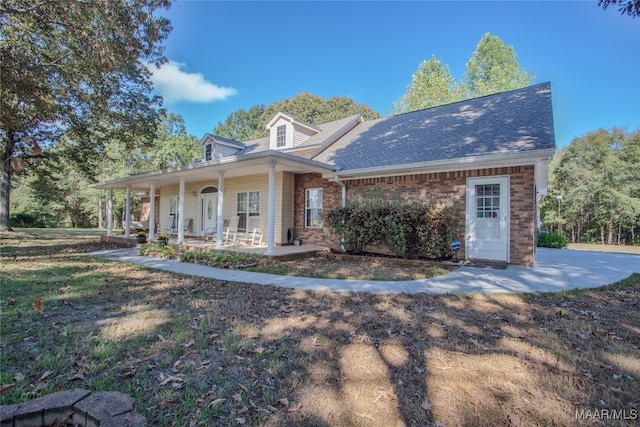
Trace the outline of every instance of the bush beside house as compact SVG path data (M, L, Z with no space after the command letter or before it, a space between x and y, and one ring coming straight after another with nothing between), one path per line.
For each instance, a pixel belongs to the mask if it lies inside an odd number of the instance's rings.
M451 257L451 244L455 237L459 213L452 207L436 207L432 205L399 201L391 202L375 201L361 204L355 203L334 209L324 215L324 224L330 227L341 240L341 244L348 253L365 253L368 244L382 241L392 254L406 258L428 258L443 259Z

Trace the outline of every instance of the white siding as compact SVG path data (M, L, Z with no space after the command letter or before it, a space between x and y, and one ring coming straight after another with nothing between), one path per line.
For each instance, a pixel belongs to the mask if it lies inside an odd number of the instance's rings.
M224 179L224 205L223 214L225 219L231 218L237 215L236 207L237 193L241 192L260 191L260 215L266 236L268 204L268 174L261 174L244 177ZM287 230L293 227L293 208L294 184L293 173L276 172L275 223L274 238L276 244L287 244ZM199 235L200 213L199 203L200 199L200 191L207 186L218 186L217 180L185 183L185 193L184 216L192 219L190 230L184 234L192 237ZM160 197L160 216L159 225L168 225L170 217L170 198L179 196L179 185L164 186L158 190Z

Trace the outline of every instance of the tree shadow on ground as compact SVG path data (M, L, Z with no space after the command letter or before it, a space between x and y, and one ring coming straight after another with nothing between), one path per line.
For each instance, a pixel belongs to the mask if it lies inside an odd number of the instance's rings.
M517 295L387 295L316 292L194 278L92 259L81 252L85 247L51 256L33 251L7 263L2 279L2 383L17 383L2 396L2 403L20 402L45 393L78 387L122 391L132 395L151 425L257 425L374 426L485 425L526 424L581 425L575 411L601 409L637 411L639 394L640 291L638 275L631 280L632 284L572 293ZM31 306L36 295L44 299L44 314L36 313ZM625 421L610 420L610 425L625 425Z

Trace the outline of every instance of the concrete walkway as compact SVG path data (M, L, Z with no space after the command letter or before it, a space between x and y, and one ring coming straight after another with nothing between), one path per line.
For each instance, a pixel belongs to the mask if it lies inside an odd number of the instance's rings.
M381 281L322 279L284 276L235 270L221 269L171 260L139 256L137 248L126 248L96 252L90 255L111 260L142 265L154 269L227 281L232 281L313 290L346 291L357 291L377 293L405 293L409 294L422 293L442 294L449 293L472 293L477 292L487 294L519 292L545 292L597 287L614 283L628 277L635 272L640 273L640 255L563 250L539 248L536 257L535 267L529 268L508 265L507 270L464 266L444 275L429 279L410 281Z

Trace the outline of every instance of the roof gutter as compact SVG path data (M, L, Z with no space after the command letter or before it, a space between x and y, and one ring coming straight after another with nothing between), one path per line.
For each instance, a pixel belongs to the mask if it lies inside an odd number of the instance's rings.
M326 178L338 177L345 180L364 178L383 177L424 173L433 173L477 169L528 165L550 161L556 149L550 148L539 150L533 150L529 152L505 153L494 153L486 155L473 156L460 158L408 164L342 170L322 175Z
M192 163L181 167L170 169L158 170L102 182L88 185L91 188L100 188L106 185L128 183L126 182L142 179L151 179L163 176L178 174L218 166L222 167L235 164L240 164L254 160L275 161L281 160L294 162L302 165L306 165L326 170L328 172L335 170L335 166L320 162L281 152L274 150L267 150L256 153L253 153L236 156L229 156L205 162Z

